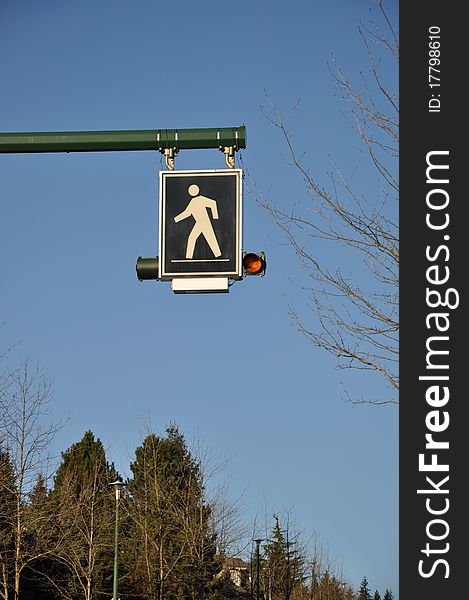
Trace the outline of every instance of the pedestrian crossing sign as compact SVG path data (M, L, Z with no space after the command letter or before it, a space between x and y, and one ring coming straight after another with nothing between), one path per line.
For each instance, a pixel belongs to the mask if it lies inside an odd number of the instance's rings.
M228 170L160 171L160 204L159 215L160 233L159 237L160 279L169 280L181 277L204 277L215 276L236 279L242 279L242 169L226 169Z

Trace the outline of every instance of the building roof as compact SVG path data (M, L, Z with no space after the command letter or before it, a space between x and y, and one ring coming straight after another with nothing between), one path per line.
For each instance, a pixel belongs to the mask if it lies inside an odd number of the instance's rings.
M235 558L228 558L224 559L223 564L223 569L231 569L235 568L246 569L250 569L250 564L241 559L234 557Z

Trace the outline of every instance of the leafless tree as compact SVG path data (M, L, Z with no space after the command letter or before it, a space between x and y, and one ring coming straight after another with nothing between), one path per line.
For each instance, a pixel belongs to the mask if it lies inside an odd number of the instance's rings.
M327 548L317 532L313 532L309 536L297 523L292 509L284 511L280 516L275 515L272 517L266 504L263 516L256 521L252 537L262 539L262 544L260 578L260 588L264 598L272 600L279 596L278 589L276 594L274 589L278 586L279 574L283 582L280 595L284 598L289 597L293 600L344 600L353 596L353 591L342 568L340 560ZM264 551L273 542L274 522L277 518L282 525L283 543L284 548L283 565L275 565L275 558L270 551L270 557L265 555ZM252 555L251 564L255 565L256 559ZM286 551L293 551L289 558ZM253 571L251 575L254 582L255 575Z
M352 398L352 403L395 404L399 385L398 364L398 276L399 254L397 212L398 187L397 166L399 134L398 101L392 86L397 88L398 40L394 27L383 7L383 0L376 0L368 22L358 27L368 59L368 72L362 75L361 84L354 85L334 60L330 66L330 72L347 109L347 116L358 133L378 182L375 192L364 197L334 163L325 186L320 181L320 174L305 164L305 157L299 155L287 126L288 116L284 117L272 102L264 110L269 120L281 132L293 168L306 184L307 199L293 201L290 206L279 205L254 182L256 198L270 214L284 233L311 282L303 288L308 294L308 317L290 303L289 312L296 327L312 344L334 355L340 368L371 371L383 377L390 392L385 398ZM390 56L394 68L394 82L385 84L380 72L380 60ZM336 257L340 248L342 262L337 266L330 263L331 249Z
M209 491L209 503L212 509L210 518L217 546L217 554L220 558L227 557L241 557L247 548L247 534L249 527L243 517L242 506L243 497L241 496L234 498L226 480Z
M242 509L243 493L234 498L230 485L232 474L230 470L229 460L208 447L200 437L194 437L191 446L191 453L197 463L200 474L205 503L210 506L210 527L213 536L216 541L217 554L220 559L238 557L243 554L248 546L247 541L249 526L244 519Z
M45 506L37 506L33 512L29 506L29 496L36 484L39 476L47 474L48 468L48 448L59 426L48 422L48 404L51 397L51 386L44 372L38 367L31 366L31 360L25 359L17 369L6 372L0 396L0 448L8 458L12 466L12 478L0 479L0 486L9 486L4 491L10 495L12 509L1 517L10 524L12 535L12 550L9 563L2 565L4 582L11 578L11 582L3 586L5 596L7 588L11 586L14 600L19 599L21 577L26 567L38 560L49 552L47 545L37 544L31 536L34 532L42 531L45 539L49 530L47 524L52 517L47 512Z
M339 562L319 539L318 535L314 534L307 544L307 551L308 559L311 569L308 579L309 587L309 600L345 600L351 592L351 586L347 581Z
M11 519L15 512L15 485L14 470L8 453L0 449L0 562L1 578L0 597L3 600L8 600L11 586L12 588L11 580L14 551L14 523Z
M179 522L176 518L175 509L182 501L178 486L168 484L167 480L162 477L158 467L160 463L160 440L156 435L149 433L145 439L135 463L135 479L129 483L130 502L124 508L131 525L129 529L130 534L123 542L128 562L131 566L131 583L144 598L156 598L164 600L167 584L184 559L187 550L185 542L181 543Z
M53 556L54 560L64 568L65 577L48 577L49 583L65 599L74 600L81 597L85 600L93 600L102 585L103 563L109 564L113 546L113 531L112 494L104 465L96 464L90 478L85 481L82 473L71 471L66 474L52 500L55 507L56 519L54 528L57 541Z
M150 432L136 453L136 460L131 467L135 477L129 481L129 500L125 508L129 521L128 534L124 542L127 563L130 567L129 582L146 598L163 599L177 590L187 598L203 598L206 589L218 571L219 560L237 550L243 528L239 516L228 496L224 470L226 463L215 458L200 439L193 440L189 450L175 426L168 428L168 438L161 438Z

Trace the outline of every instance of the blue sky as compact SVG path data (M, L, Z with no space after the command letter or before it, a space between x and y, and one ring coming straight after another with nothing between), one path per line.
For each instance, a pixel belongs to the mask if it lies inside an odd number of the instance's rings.
M249 193L244 196L244 249L265 250L269 264L266 278L249 278L234 285L228 295L175 296L168 283L136 281L136 257L157 255L158 171L164 168L159 152L0 155L0 348L20 341L9 360L28 355L46 369L54 384L53 415L70 419L55 439L53 451L63 451L90 428L104 443L117 467L125 474L149 419L158 434L173 420L188 437L199 435L216 454L230 458L232 496L245 492L243 504L248 519L263 511L266 502L271 513L290 510L308 535L315 532L342 566L346 579L357 587L365 574L372 589L398 591L398 410L353 406L343 400L342 375L331 357L312 347L291 325L286 302L304 304L301 269L273 222ZM2 0L0 7L0 131L62 131L247 126L247 148L242 151L242 167L279 201L304 196L303 184L288 164L279 131L270 125L261 108L269 97L286 113L301 98L290 122L293 139L320 178L330 169L330 156L367 191L376 184L359 151L359 140L343 117L327 64L333 55L352 78L365 68L366 56L357 28L360 19L367 19L371 1L224 2L85 0L79 2ZM224 168L224 155L216 150L182 151L176 158L176 169ZM381 381L355 377L353 382L365 393L384 394ZM387 0L389 15L397 20L397 2ZM395 83L395 70L385 75Z

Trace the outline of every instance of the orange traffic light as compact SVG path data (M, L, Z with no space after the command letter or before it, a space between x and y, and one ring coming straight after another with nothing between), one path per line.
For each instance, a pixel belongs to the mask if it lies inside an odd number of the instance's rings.
M261 276L265 275L266 265L265 255L264 252L252 253L253 252L248 253L244 252L243 255L243 269L244 275L254 275Z

